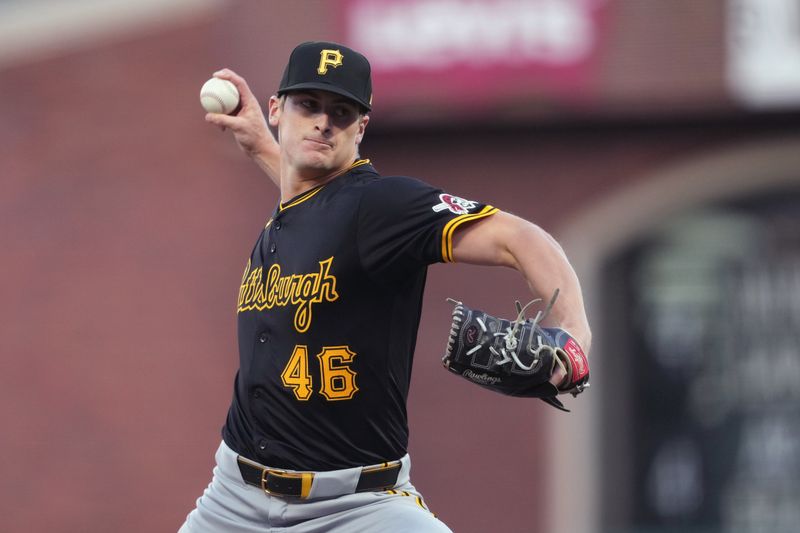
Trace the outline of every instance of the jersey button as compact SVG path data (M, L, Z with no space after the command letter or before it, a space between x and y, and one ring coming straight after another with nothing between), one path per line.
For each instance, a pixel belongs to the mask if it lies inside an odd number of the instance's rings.
M265 333L261 333L261 334L258 339L260 343L266 343L268 339L268 335Z
M270 246L269 250L271 253L275 253L277 248L276 244L274 243L273 242Z
M258 448L263 451L266 450L268 444L266 439L263 439L259 441Z
M274 225L275 230L280 230L282 226L281 221L279 220L275 222Z

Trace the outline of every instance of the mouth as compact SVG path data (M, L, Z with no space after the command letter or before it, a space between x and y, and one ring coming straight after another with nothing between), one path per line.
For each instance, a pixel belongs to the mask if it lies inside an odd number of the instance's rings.
M304 140L312 144L321 147L333 148L333 144L330 142L321 139L305 137Z

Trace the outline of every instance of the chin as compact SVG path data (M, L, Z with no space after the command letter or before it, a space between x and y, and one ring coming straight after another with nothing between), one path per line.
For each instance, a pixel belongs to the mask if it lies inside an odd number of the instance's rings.
M298 152L298 159L305 165L313 166L324 165L332 159L330 153L324 153L318 150L306 149Z
M303 165L306 168L316 170L325 171L332 170L336 168L336 162L332 159L328 157L324 157L317 155L312 154L311 156L304 158Z
M313 162L311 161L304 165L306 169L321 172L327 172L333 170L335 167L330 162L316 161Z

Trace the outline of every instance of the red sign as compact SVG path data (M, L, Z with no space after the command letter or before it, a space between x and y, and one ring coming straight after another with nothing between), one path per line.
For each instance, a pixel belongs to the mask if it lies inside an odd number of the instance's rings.
M601 46L607 0L343 0L343 12L346 43L369 57L373 71L374 104L377 111L420 104L462 108L467 105L486 107L523 100L529 102L548 94L548 99L567 100L586 96L595 71Z

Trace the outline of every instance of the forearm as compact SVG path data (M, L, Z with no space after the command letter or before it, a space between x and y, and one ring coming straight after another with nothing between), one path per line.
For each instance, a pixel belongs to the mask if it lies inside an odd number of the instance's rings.
M561 246L543 229L530 223L525 223L517 230L519 234L510 239L508 243L509 266L520 272L525 278L532 293L547 301L558 288L559 296L548 317L560 327L570 332L587 354L591 344L591 332L585 310L580 284L577 276Z
M505 212L501 212L460 229L454 237L454 257L456 261L474 264L506 266L517 270L522 274L534 295L547 301L558 288L559 296L550 313L550 321L570 332L587 353L591 343L591 333L585 311L579 281L562 248L550 235L541 228L525 220Z
M265 173L270 180L277 186L280 187L280 160L279 145L272 136L271 133L267 132L269 138L265 138L258 146L259 147L251 152L246 152L248 156L252 159L261 171Z

